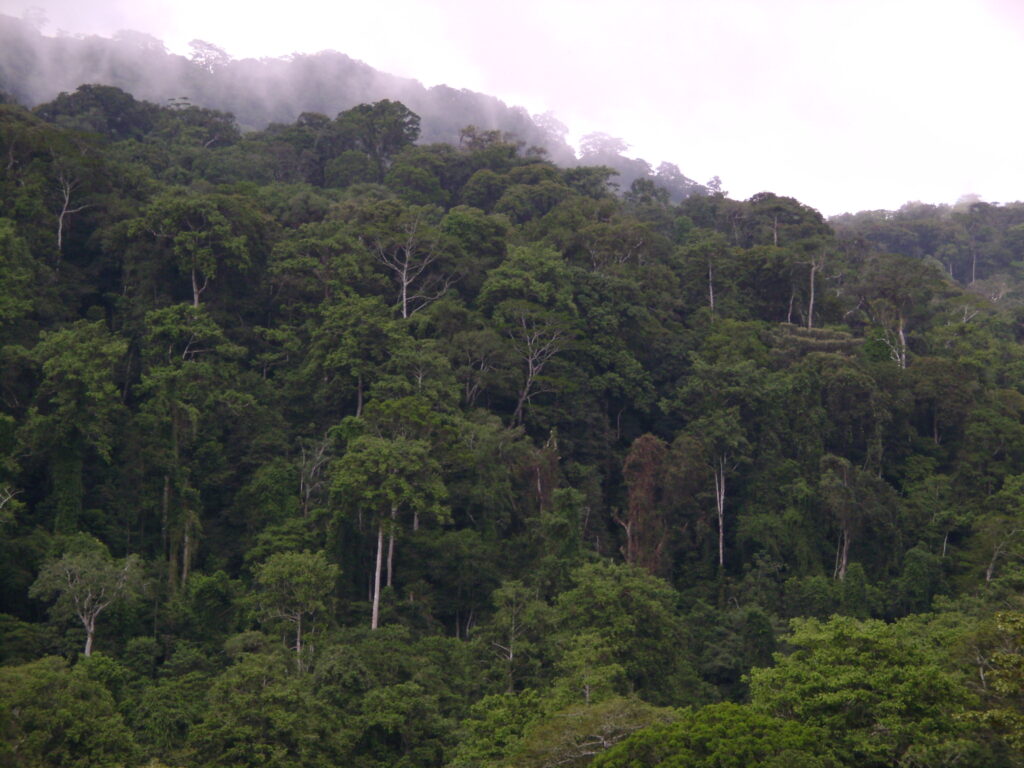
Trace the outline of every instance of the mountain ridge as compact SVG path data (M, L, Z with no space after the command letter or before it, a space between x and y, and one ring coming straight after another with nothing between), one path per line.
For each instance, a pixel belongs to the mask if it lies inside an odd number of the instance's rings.
M109 38L94 36L46 37L28 22L0 14L0 91L6 91L14 102L33 108L87 83L118 87L138 99L164 104L184 99L197 106L231 113L243 130L263 129L274 123L288 124L309 112L333 116L357 105L386 99L401 102L422 118L420 142L460 144L462 130L470 125L484 131L500 131L527 145L543 148L551 160L560 166L605 165L617 171L619 188L627 190L636 179L646 178L665 188L676 202L692 194L706 194L710 188L684 176L676 165L664 162L655 171L646 160L625 157L626 142L603 134L591 134L579 160L565 139L568 129L551 114L531 116L524 107L511 106L494 96L442 84L426 88L419 81L384 73L339 51L326 51L280 58L233 59L214 44L194 40L192 59L168 51L162 41L145 33L124 30Z

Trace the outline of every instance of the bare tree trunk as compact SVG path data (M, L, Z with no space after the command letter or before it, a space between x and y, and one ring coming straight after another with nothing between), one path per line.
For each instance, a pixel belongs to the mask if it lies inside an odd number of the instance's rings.
M1009 540L1017 534L1018 529L1012 529L1008 535L1002 538L994 548L992 557L986 569L985 576L986 583L990 582L994 576L996 565L999 558L1007 547Z
M715 310L715 303L713 281L713 266L711 261L709 259L708 266L708 281L709 303L709 307L713 319Z
M409 255L407 254L404 263L400 272L401 294L401 310L403 319L408 319L408 290L409 280L408 273Z
M813 320L815 297L815 281L816 273L820 266L820 262L812 260L810 268L809 293L807 327L809 329L813 328Z
M371 623L371 629L376 630L379 625L379 610L381 586L381 576L383 553L383 543L384 539L383 522L381 520L378 530L378 536L376 560L374 579Z
M901 312L898 319L898 336L900 348L899 351L899 362L900 368L905 369L907 362L907 348L904 328L905 321Z
M714 476L716 500L716 509L718 524L718 553L720 569L724 569L724 506L726 495L726 466L727 456L723 455L719 457L717 466L714 470Z
M78 181L62 173L59 177L62 199L62 207L58 217L57 242L58 254L62 252L63 235L66 217L79 212L90 206L84 205L75 207L71 207L71 199L74 192L78 185Z
M842 545L839 563L838 576L839 581L844 581L848 566L849 550L851 538L848 531L845 528L842 533Z
M87 622L86 627L87 636L84 651L84 656L89 657L91 656L94 640L95 631L93 622Z

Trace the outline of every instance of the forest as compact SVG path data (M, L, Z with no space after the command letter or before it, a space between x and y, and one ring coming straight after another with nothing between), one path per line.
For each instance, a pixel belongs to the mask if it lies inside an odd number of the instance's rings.
M110 85L84 85L29 109L6 96L0 114L0 764L12 766L474 768L1021 766L1024 762L1024 203L904 206L828 219L797 200L765 191L741 202L710 186L675 195L648 175L627 183L604 164L555 165L544 149L502 130L465 125L453 143L422 140L420 114L390 98L243 131L232 114L182 100L156 105Z

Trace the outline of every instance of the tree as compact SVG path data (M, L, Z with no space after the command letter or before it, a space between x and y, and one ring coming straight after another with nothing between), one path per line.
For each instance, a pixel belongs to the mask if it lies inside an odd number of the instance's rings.
M390 438L365 433L352 440L341 458L336 461L332 469L332 491L341 509L361 515L367 514L377 529L376 559L373 579L371 629L379 627L380 598L385 536L391 537L388 561L389 585L392 571L393 538L398 532L400 514L413 514L418 518L429 514L443 520L449 514L442 503L447 493L441 474L441 468L429 443L423 440L402 437Z
M537 590L529 588L519 581L508 581L493 592L491 597L496 612L490 621L476 633L490 648L504 666L506 693L513 694L529 672L535 674L540 662L538 645L548 626L549 605L538 597Z
M732 703L719 703L696 709L686 709L666 722L655 723L637 732L597 757L592 764L593 768L674 768L679 765L688 768L745 768L752 765L761 768L839 768L840 764L835 758L820 728L764 714L750 707Z
M119 560L112 559L103 543L84 535L79 535L69 540L64 554L44 567L30 589L30 596L45 600L56 599L50 611L55 620L77 617L85 629L86 639L83 653L87 657L92 654L98 617L107 609L118 602L131 600L141 595L141 559L134 554Z
M362 242L398 285L397 306L402 318L407 318L445 295L457 276L441 269L450 247L448 239L438 227L441 217L440 209L430 206L404 206L391 199L367 205L355 211L353 223Z
M525 768L552 768L559 766L582 768L621 741L653 724L671 717L670 711L656 707L634 697L612 697L593 704L578 705L552 712L528 725L509 762L498 764L521 766Z
M136 423L146 436L147 460L162 473L159 499L161 532L168 560L168 583L172 592L179 583L186 584L198 548L202 509L198 479L204 471L198 456L212 447L208 435L217 433L223 426L224 411L237 413L254 404L251 395L239 390L236 360L244 354L244 349L230 343L206 307L176 304L146 313L144 371L137 392L145 398L139 405Z
M942 667L942 642L934 643L920 627L907 620L893 624L835 616L825 623L815 619L794 619L787 644L795 650L788 655L775 654L776 666L750 672L751 698L755 710L826 730L829 741L843 764L881 768L897 764L952 765L977 748L961 740L966 726L956 716L971 700L962 681Z
M211 43L198 39L194 39L189 42L189 47L192 52L190 59L193 63L207 73L211 74L228 65L231 60L229 55L221 48Z
M745 432L738 405L721 411L711 411L688 426L688 433L703 446L705 460L714 482L714 500L718 539L718 566L721 573L725 566L725 547L727 483L751 448Z
M560 629L558 637L566 650L571 648L576 637L586 632L592 650L602 646L623 669L626 683L632 692L655 704L686 703L701 699L705 691L693 672L688 630L675 605L677 595L667 583L636 567L609 563L592 563L577 568L572 575L572 587L558 596L552 615L552 623ZM580 648L580 661L585 659L584 648Z
M358 149L370 156L377 168L377 181L382 182L394 156L402 149L415 143L420 134L420 117L399 102L386 99L372 104L362 104L339 114L336 121L344 134L350 136Z
M0 763L11 768L116 768L137 763L138 750L109 691L99 682L89 677L87 666L81 663L70 669L64 659L50 656L23 665L0 667Z
M33 310L35 283L39 268L34 264L28 247L24 240L19 236L15 222L7 218L0 218L0 328L6 330Z
M207 693L207 707L203 719L189 731L188 746L196 765L206 768L296 768L300 766L326 766L347 764L352 729L303 677L288 674L286 659L263 653L246 653L214 681Z
M193 307L199 307L201 295L222 268L230 266L245 270L249 263L248 239L242 231L248 217L234 206L229 198L219 195L170 193L156 199L140 219L131 224L129 231L137 237L150 237L159 244L168 248L179 271L190 276Z
M478 300L510 339L516 354L523 361L524 371L512 419L513 426L522 423L526 406L542 389L544 370L551 360L570 345L577 332L570 270L557 253L549 249L535 246L514 248L504 263L490 272Z
M628 506L625 520L619 521L625 531L626 541L624 555L627 563L637 565L657 576L662 569L664 552L667 541L666 525L664 520L662 476L669 447L663 441L648 432L633 442L623 464L623 476L628 488Z
M908 359L907 333L912 320L923 311L942 282L942 276L937 269L921 260L903 257L879 255L868 261L861 275L861 279L855 290L868 318L879 327L882 333L882 339L890 354L891 359L902 369L907 367Z
M325 610L327 597L333 589L340 572L339 567L329 562L323 552L305 552L278 552L254 568L254 575L259 591L257 599L259 613L267 620L282 620L294 626L295 638L293 647L299 672L304 669L303 653L304 619L312 622L318 612ZM307 634L310 628L308 622L305 627Z
M60 533L72 533L77 530L84 492L84 475L87 456L91 451L104 462L110 461L116 437L115 428L123 411L114 377L115 367L120 364L127 350L127 341L109 332L104 322L79 321L63 329L43 332L31 355L41 369L42 377L22 429L23 441L33 452L47 456L52 486L51 497L54 513L54 530Z

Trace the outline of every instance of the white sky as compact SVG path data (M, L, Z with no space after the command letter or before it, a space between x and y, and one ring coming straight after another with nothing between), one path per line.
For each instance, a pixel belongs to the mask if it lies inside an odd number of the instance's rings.
M995 203L1024 199L1024 101L1020 79L1024 69L1024 0L525 0L498 3L485 0L290 0L284 4L253 0L0 0L0 11L19 15L32 6L43 8L50 23L43 31L107 34L126 28L150 33L183 54L194 37L215 43L237 59L334 49L393 74L485 92L536 113L551 110L571 129L571 138L597 130L626 139L635 154L656 165L665 159L702 183L717 173L732 196L742 199L762 190L793 196L829 215L849 210L896 208L907 201L950 202L969 192Z

